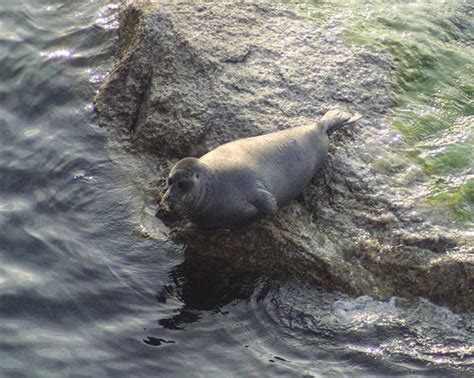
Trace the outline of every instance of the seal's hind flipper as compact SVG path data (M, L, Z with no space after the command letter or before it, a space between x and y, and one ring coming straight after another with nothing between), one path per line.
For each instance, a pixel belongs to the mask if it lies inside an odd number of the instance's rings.
M256 193L255 197L251 203L262 213L266 215L273 215L277 212L278 208L277 202L274 196L269 192L263 189L259 189Z
M335 131L343 126L353 123L360 119L362 116L357 113L353 115L346 111L339 109L332 109L325 113L325 115L321 119L318 124L319 127L321 127L330 135Z
M355 122L361 119L362 117L362 115L358 113L356 113L352 115L350 119L344 122L343 125L347 125Z

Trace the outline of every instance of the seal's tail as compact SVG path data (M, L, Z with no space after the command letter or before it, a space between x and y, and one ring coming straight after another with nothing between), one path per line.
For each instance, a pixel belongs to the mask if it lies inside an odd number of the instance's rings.
M333 132L337 130L343 126L353 123L360 119L362 116L357 113L353 115L343 110L338 109L328 110L318 123L318 127L323 127L330 137Z

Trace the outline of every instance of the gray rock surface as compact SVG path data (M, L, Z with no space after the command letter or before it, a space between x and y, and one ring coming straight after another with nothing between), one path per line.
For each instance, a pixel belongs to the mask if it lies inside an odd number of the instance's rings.
M95 99L101 125L108 128L112 157L128 171L140 189L145 200L144 224L151 224L149 210L157 201L170 166L184 156L199 156L218 145L235 139L314 122L330 107L339 106L365 115L358 125L335 134L326 168L306 189L303 201L295 201L272 219L265 219L244 230L227 234L197 232L179 227L171 235L172 241L185 244L187 258L219 260L239 271L254 272L277 278L296 277L353 294L366 294L383 299L393 296L420 296L460 310L474 310L474 258L468 234L452 228L450 218L433 216L432 210L416 204L424 189L420 169L408 162L399 151L405 147L399 135L384 124L383 119L393 100L395 66L389 57L360 46L348 46L343 43L344 20L328 10L289 4L194 2L174 2L132 1L124 5L121 15L116 65ZM150 226L146 234L162 237Z

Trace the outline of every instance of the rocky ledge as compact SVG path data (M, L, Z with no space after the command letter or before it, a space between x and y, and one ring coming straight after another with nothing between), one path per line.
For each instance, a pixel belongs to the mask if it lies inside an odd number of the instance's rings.
M236 139L314 122L330 107L339 106L365 115L358 125L334 135L326 168L307 188L302 198L283 209L272 219L265 219L247 229L225 234L184 231L178 226L169 238L185 247L186 259L198 256L200 262L219 261L236 271L252 272L280 279L295 277L356 295L365 294L381 299L397 296L421 296L459 310L472 310L474 302L474 257L466 234L450 226L450 220L432 216L431 210L416 204L418 192L423 188L421 171L402 156L403 140L382 121L393 100L395 66L389 57L362 46L348 46L343 41L344 19L323 8L264 3L178 2L131 1L124 4L120 16L119 42L115 66L95 99L101 125L107 128L112 154L128 172L141 190L147 209L156 204L170 166L184 156L199 156L220 144ZM149 235L163 237L150 228Z

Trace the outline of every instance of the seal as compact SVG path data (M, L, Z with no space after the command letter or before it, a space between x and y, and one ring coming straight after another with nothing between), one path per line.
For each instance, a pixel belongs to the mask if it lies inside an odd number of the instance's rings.
M273 215L300 194L311 179L322 166L328 153L329 136L336 130L361 118L359 114L353 115L342 110L334 109L329 111L314 125L305 125L254 137L240 139L222 145L199 158L187 157L176 163L171 170L168 177L168 187L161 201L162 205L188 219L198 227L206 229L233 229L245 226L264 216Z

